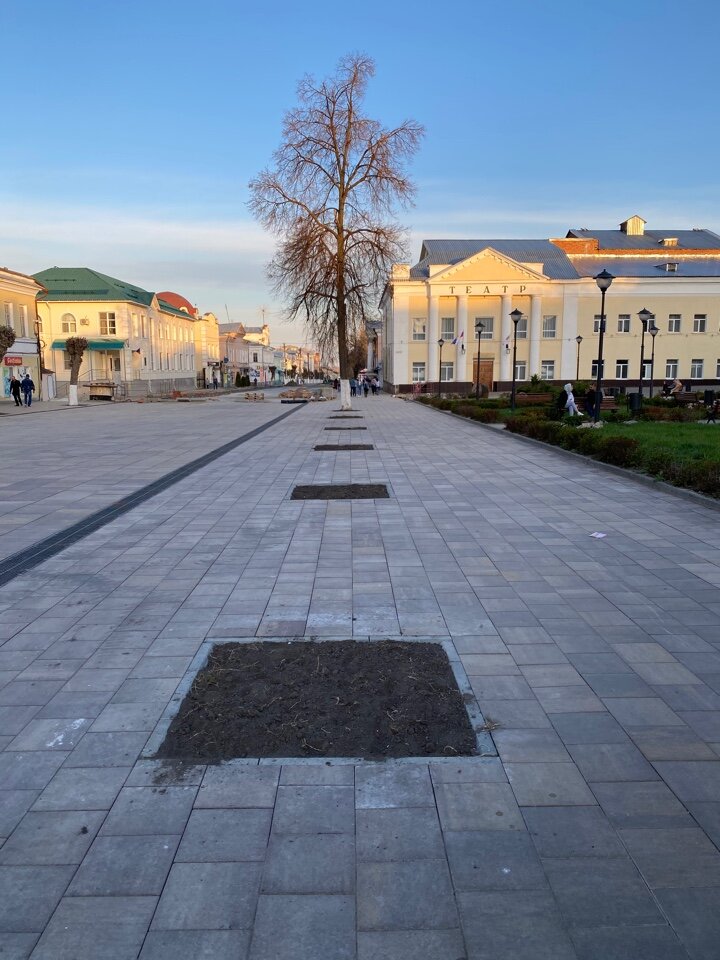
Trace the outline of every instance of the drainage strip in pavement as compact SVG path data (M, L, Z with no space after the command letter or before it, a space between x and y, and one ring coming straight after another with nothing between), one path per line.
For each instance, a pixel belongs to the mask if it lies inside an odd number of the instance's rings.
M255 429L210 451L133 492L129 495L90 515L74 524L20 552L11 555L0 562L0 586L4 585L92 533L213 461L264 432L294 413L300 407L294 407Z

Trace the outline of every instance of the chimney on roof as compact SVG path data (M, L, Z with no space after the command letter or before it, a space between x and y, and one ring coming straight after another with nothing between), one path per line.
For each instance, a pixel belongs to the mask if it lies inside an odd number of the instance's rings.
M620 224L620 230L628 235L635 236L644 236L645 228L646 221L642 218L636 215L635 215Z

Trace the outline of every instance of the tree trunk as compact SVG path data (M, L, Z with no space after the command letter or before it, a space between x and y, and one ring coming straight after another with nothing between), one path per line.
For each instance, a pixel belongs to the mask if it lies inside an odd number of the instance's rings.
M78 406L78 387L76 383L70 383L68 389L68 406Z

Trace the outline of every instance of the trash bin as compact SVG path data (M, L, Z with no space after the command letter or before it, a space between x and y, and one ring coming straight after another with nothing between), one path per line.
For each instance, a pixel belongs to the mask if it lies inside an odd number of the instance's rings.
M704 404L711 407L715 400L715 391L711 389L704 389Z
M631 413L634 414L638 413L641 409L642 405L642 399L640 393L629 393L627 396L628 407Z

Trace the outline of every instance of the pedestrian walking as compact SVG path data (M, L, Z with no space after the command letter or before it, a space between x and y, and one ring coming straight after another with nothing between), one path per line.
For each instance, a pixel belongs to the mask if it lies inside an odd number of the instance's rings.
M25 406L29 408L32 402L32 394L35 390L35 385L30 376L27 372L21 383L21 387L23 394Z
M22 406L21 393L21 385L19 380L13 375L9 384L10 394L13 398L16 406Z
M367 380L366 378L363 382L363 388L364 396L367 397L369 393L369 385Z
M596 389L592 386L587 389L584 400L585 413L589 416L594 416L596 399Z
M354 377L351 377L349 382L351 397L355 397L357 390L357 382Z
M214 390L217 390L219 385L217 376L214 372L212 378L212 386Z
M584 415L578 408L575 402L571 383L564 384L564 389L567 396L565 407L569 415L582 416Z
M372 395L375 396L377 395L377 380L373 379L370 384Z

